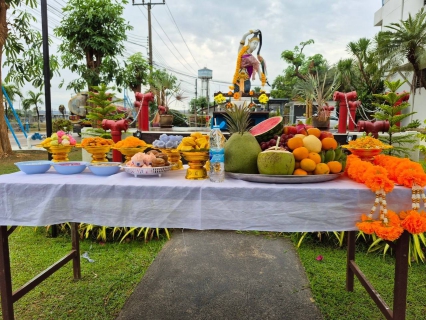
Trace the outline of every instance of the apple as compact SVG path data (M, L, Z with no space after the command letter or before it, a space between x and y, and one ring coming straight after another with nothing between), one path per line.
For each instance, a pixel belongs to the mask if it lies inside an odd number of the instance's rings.
M308 134L307 130L305 126L304 126L300 128L299 128L297 132L298 134L302 134L307 136Z
M297 134L297 128L294 126L285 126L284 129L284 133L287 134Z
M331 132L327 131L321 131L319 139L322 140L327 137L331 137L332 139L333 135Z

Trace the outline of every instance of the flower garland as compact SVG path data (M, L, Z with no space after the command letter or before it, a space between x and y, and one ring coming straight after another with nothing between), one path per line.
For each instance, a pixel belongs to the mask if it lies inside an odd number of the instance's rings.
M260 77L261 81L261 86L264 87L266 83L266 77L265 73L262 72Z
M426 233L426 212L423 211L419 212L420 206L420 200L422 200L426 208L426 198L423 189L426 185L426 175L421 165L406 158L403 159L386 155L379 155L375 157L373 163L363 161L355 155L350 155L347 159L347 165L345 170L348 176L355 181L363 183L376 194L375 202L368 215L362 214L361 221L356 224L360 230L367 234L375 233L380 238L391 241L398 239L405 229L413 234ZM412 206L411 210L405 211L401 211L399 215L392 211L387 209L386 194L392 191L395 183L412 189ZM379 219L375 220L373 216L379 205L380 211ZM376 146L378 142L370 140L372 147Z
M241 64L242 57L245 52L246 52L249 47L247 44L245 47L244 45L238 54L237 60L236 67L232 83L235 84L237 81Z

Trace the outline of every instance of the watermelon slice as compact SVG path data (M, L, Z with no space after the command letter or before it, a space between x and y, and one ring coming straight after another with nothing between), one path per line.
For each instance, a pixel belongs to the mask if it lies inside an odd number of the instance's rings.
M276 135L281 135L283 131L283 117L279 116L274 116L263 121L256 125L250 129L250 133L257 139L258 143L265 142L269 141L271 139Z

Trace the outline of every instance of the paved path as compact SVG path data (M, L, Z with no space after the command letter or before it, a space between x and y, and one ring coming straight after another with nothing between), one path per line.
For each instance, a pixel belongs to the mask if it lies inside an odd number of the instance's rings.
M152 320L209 319L230 319L234 320L245 319L275 319L280 320L291 319L312 320L323 319L313 300L307 278L293 245L288 239L268 239L262 236L239 234L234 231L205 231L175 230L171 239L165 245L147 271L142 280L126 303L117 320L139 320L148 319Z

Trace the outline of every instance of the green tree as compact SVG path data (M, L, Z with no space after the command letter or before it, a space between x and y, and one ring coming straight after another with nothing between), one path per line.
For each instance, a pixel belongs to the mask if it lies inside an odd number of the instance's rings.
M284 72L284 74L276 77L273 82L272 85L271 93L270 93L273 98L285 98L292 97L292 92L298 78L294 77L292 74L292 67L288 67ZM289 69L291 70L286 70Z
M31 108L29 107L34 106L35 112L36 110L38 125L38 129L40 132L40 117L38 104L43 104L43 99L42 101L41 97L43 94L43 92L34 93L34 92L30 90L27 94L30 97L23 100L23 106L24 104L27 108Z
M365 38L361 38L357 41L351 42L347 45L347 51L352 57L339 60L335 67L335 71L340 84L338 90L343 92L356 91L359 99L362 103L364 109L369 110L375 109L371 103L377 99L372 95L384 92L384 85L383 78L385 78L385 73L388 66L385 62L380 59L372 40ZM361 109L357 109L358 114Z
M303 52L306 46L314 43L314 40L311 39L300 43L300 47L296 45L293 50L286 50L282 52L281 57L289 66L284 70L284 74L278 77L274 81L272 87L271 95L276 98L293 97L292 95L294 87L298 81L307 82L309 73L313 75L318 72L322 72L328 70L327 62L321 54L316 54L307 58ZM306 114L308 118L312 116L312 103L307 103Z
M7 83L15 83L19 87L29 81L35 88L41 88L44 83L41 52L42 40L41 34L29 24L36 19L30 14L22 9L24 4L30 8L37 8L37 1L33 0L0 0L0 50L3 54L0 57L0 66L5 66L9 68L9 71L5 78L0 71L0 84L3 80ZM4 105L0 104L0 158L5 157L11 154L12 150L4 117L5 113ZM51 75L58 69L58 65L54 56L50 56ZM3 94L0 90L0 102L3 98Z
M80 78L73 80L67 85L67 89L73 89L77 92L87 88L89 92L93 86L97 86L103 83L111 83L114 79L117 86L121 86L124 81L124 68L120 67L117 57L122 56L125 50L124 42L127 38L126 31L133 29L122 16L124 10L123 5L129 3L125 0L118 0L113 2L109 0L69 0L66 6L62 8L64 15L60 26L54 29L55 35L63 40L58 49L64 67L69 69L73 72L78 74Z
M123 119L126 114L117 112L117 108L113 101L117 102L119 100L115 98L115 94L106 91L116 89L113 87L108 87L106 84L102 83L98 86L93 86L91 91L88 92L88 98L87 103L90 105L86 106L87 111L88 109L87 119L91 120L93 128L99 127L104 119L116 120Z
M396 23L392 23L386 27L388 31L379 32L376 39L378 44L378 52L383 59L389 61L393 59L401 65L407 61L411 66L411 70L413 73L413 78L411 84L413 90L415 85L418 81L421 86L426 89L426 77L422 73L421 62L425 60L426 46L426 13L423 7L413 18L410 13L407 20L402 20ZM391 69L391 73L397 72L397 68Z
M421 124L417 121L413 121L406 126L397 126L401 121L415 113L416 112L406 113L401 112L409 106L409 102L403 102L398 104L399 100L410 94L407 91L398 95L397 90L403 85L403 81L398 80L393 82L385 81L384 82L386 86L390 91L383 94L374 94L374 97L378 98L383 103L372 103L378 110L374 116L377 120L388 121L389 125L388 135L386 136L378 137L382 141L393 146L393 148L386 150L387 154L408 157L410 150L402 146L405 144L413 144L416 142L415 135L395 135L393 134L417 127Z
M206 97L201 97L197 98L192 98L189 104L189 109L190 113L197 114L206 109L209 105Z
M129 57L126 63L125 62L124 84L131 89L134 93L141 92L141 86L147 84L149 76L148 73L149 69L149 65L141 53L136 53Z

